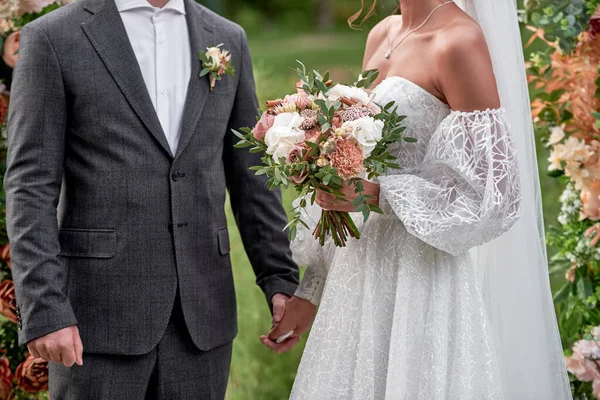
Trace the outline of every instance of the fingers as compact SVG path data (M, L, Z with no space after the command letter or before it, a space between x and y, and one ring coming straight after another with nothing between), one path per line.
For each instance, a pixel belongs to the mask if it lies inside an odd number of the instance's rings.
M66 367L72 367L75 363L77 359L76 352L73 346L70 349L66 349L61 352L62 360L62 364Z
M298 344L300 340L300 336L294 334L291 338L280 344L279 344L265 336L261 336L261 342L267 347L271 350L279 354L284 353L289 351Z
M76 362L79 366L83 364L83 346L80 338L78 329L75 327L69 327L42 337L29 343L28 348L32 356L37 358L41 358L49 362L63 365L67 367L72 367Z
M83 346L78 329L76 328L73 335L74 348L76 359L75 363L76 362L78 366L83 366Z
M30 353L34 358L42 358L39 352L38 351L36 346L32 344L30 344L27 346Z
M291 331L295 331L297 326L296 322L288 318L284 318L280 323L275 325L269 333L268 336L270 340L275 341L282 336L287 334Z
M278 323L283 319L285 311L285 304L286 300L281 297L274 296L273 301L273 322Z

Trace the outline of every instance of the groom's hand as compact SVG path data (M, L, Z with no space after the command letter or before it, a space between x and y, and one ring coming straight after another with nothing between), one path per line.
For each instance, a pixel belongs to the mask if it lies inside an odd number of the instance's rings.
M28 343L27 347L32 355L37 358L41 358L47 361L63 365L66 367L72 367L76 362L79 366L83 366L83 347L77 326L71 326L49 334Z
M292 349L300 340L300 336L308 330L316 315L317 307L309 301L295 296L288 300L285 306L285 312L283 317L280 322L275 324L268 336L261 337L261 341L270 349L279 353L286 352ZM277 339L291 332L293 332L292 336L281 343L277 343Z

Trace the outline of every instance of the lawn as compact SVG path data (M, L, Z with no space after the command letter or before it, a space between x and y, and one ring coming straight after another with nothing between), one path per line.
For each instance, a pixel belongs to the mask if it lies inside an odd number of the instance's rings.
M254 283L254 275L247 259L235 224L228 209L229 222L232 245L232 258L237 290L240 334L235 342L229 389L227 400L283 400L288 398L304 342L290 354L276 355L269 352L259 341L259 336L267 332L271 323L270 315L263 294ZM350 82L361 72L362 54L366 36L366 32L355 32L348 30L340 32L291 36L284 33L276 35L249 35L254 62L258 93L262 105L268 99L274 99L292 91L298 78L293 70L297 65L296 60L300 60L310 68L321 70L331 69L333 79ZM541 184L543 188L546 225L556 220L557 201L560 190L557 180L548 178L544 172L547 167L547 150L542 146L537 146L542 174ZM284 203L288 209L294 192L285 192Z

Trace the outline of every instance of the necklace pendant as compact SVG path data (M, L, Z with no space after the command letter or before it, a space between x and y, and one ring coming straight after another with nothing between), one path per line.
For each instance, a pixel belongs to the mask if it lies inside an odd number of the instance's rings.
M386 60L387 59L390 59L392 51L392 49L388 49L388 50L385 55Z

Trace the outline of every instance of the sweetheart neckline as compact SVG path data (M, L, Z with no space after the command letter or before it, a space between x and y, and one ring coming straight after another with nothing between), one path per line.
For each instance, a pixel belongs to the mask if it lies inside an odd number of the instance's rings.
M446 103L430 92L418 84L406 78L399 76L388 76L381 81L373 90L375 93L383 83L389 80L397 79L407 83L418 89L425 94L434 99L440 104L449 108L451 107Z

